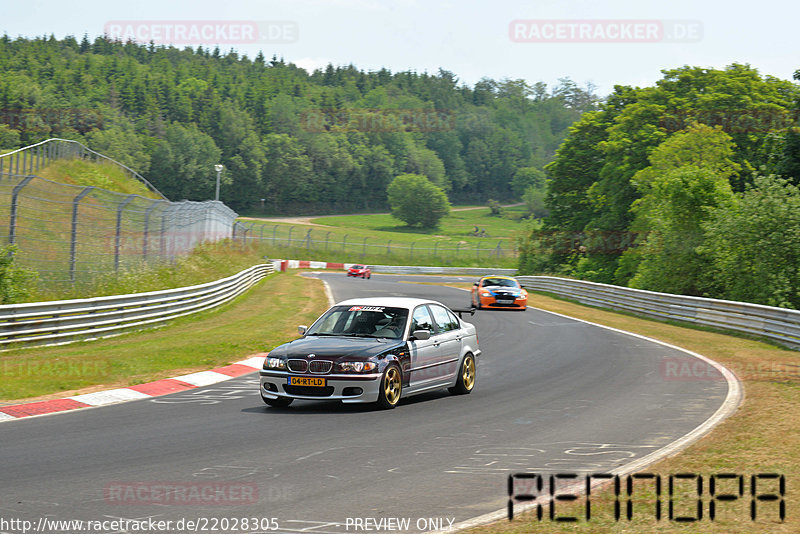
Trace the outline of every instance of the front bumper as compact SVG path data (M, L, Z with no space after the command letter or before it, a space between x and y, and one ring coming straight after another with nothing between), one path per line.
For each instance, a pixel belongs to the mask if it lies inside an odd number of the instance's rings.
M291 373L284 371L260 370L260 389L262 397L271 399L286 398L305 400L339 400L345 403L375 403L378 399L382 374L378 373L359 375L340 375L332 374L322 375ZM300 376L326 379L326 387L300 386L288 386L288 376Z
M519 309L527 309L527 298L521 298L515 299L513 303L498 303L496 298L493 296L488 297L480 297L481 301L481 306L485 308Z

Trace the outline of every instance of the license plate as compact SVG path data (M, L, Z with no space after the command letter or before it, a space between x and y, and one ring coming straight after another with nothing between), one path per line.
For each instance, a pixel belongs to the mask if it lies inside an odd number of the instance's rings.
M288 376L288 385L293 386L303 386L322 387L326 387L326 379L318 377L304 377Z
M497 301L499 303L507 304L508 303L513 303L514 301L514 299L505 299L498 298Z

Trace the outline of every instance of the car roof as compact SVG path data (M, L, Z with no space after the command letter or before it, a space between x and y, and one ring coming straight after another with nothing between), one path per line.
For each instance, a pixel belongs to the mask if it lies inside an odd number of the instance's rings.
M335 303L336 306L343 305L383 306L384 307L395 307L412 309L421 304L435 304L444 305L440 302L426 299L413 298L407 297L368 297L364 298L355 298Z
M481 278L481 279L490 278L494 278L516 280L516 278L510 276L504 275L486 275Z

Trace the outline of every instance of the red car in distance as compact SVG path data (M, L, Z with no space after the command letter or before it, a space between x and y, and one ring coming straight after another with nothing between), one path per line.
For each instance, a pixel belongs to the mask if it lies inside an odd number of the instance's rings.
M360 264L354 264L347 270L347 276L359 277L368 279L371 278L371 272L370 268L366 265Z

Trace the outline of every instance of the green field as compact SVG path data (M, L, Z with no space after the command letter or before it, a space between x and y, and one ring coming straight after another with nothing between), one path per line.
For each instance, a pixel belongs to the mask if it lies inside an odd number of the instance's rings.
M517 239L537 223L521 219L522 207L506 208L507 217L491 216L488 208L479 208L453 212L443 219L439 228L432 230L406 227L388 214L329 216L306 219L301 222L276 220L240 219L244 226L248 228L247 237L260 244L263 255L279 258L306 259L337 262L360 262L374 264L456 266L517 267Z

